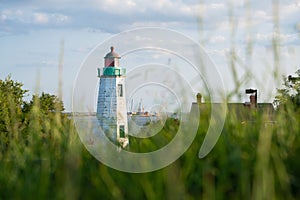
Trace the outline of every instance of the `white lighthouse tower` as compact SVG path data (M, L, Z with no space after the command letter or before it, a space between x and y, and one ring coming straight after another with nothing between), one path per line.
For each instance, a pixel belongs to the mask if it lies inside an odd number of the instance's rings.
M100 67L98 70L98 76L100 79L97 108L97 117L99 121L100 126L104 132L113 142L118 143L123 147L125 147L129 144L128 135L128 127L127 114L125 92L125 83L126 69L119 66L119 62L120 56L114 52L114 47L111 47L111 51L104 56L104 67L101 75Z

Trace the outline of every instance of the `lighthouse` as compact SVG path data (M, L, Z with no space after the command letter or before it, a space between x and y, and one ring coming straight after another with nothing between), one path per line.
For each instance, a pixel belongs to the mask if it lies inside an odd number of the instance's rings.
M129 144L128 135L128 130L127 111L126 106L125 87L125 83L126 69L119 66L119 61L121 57L114 51L114 47L110 47L110 52L105 55L104 60L104 66L102 72L100 68L98 68L98 77L100 78L99 87L98 99L97 106L97 116L99 124L101 128L106 135L110 140L124 148Z

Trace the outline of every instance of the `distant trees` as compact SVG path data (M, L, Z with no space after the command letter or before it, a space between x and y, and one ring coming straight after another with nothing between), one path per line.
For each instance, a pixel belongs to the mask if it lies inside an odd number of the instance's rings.
M34 105L35 107L35 105L39 107L40 111L46 114L50 112L59 112L64 111L64 107L63 103L57 96L42 92L43 93L39 96L37 95L33 95L32 99L29 103L25 102L24 102L23 106L23 110L25 113L31 110Z
M64 111L64 107L63 103L57 96L42 92L41 96L37 95L33 95L32 99L28 103L22 99L27 95L29 91L22 88L23 84L19 82L12 80L10 75L4 80L0 80L0 120L7 118L3 115L14 114L26 113L31 110L34 105L37 105L41 111L45 113L54 112L59 112Z
M48 94L43 92L40 96L38 95L33 95L32 99L28 102L24 101L24 97L28 95L28 90L22 88L23 84L19 82L12 80L9 75L5 80L0 80L0 147L5 149L9 147L10 141L14 138L21 138L26 139L31 134L32 128L31 128L33 123L41 121L49 121L53 120L52 113L59 113L64 110L63 102L56 96ZM39 114L33 117L34 112Z
M11 80L11 76L9 76L3 81L4 80L0 80L0 93L1 97L0 99L1 105L2 107L6 105L14 103L15 105L19 107L21 106L23 102L23 98L28 91L29 90L26 90L22 89L23 85L22 83L15 81Z
M12 80L10 76L9 76L4 80L0 80L0 134L7 136L7 132L15 133L16 131L21 125L22 112L23 98L26 94L29 91L27 90L22 89L23 84ZM3 138L2 142L6 140Z
M294 77L290 75L290 76L284 78L283 82L283 88L277 89L277 95L275 98L274 102L275 106L279 109L282 109L286 111L291 108L294 111L300 111L300 69L295 72L296 76Z

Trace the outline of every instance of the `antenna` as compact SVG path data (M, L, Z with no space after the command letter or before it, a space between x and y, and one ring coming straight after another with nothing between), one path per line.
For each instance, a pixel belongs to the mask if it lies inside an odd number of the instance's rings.
M142 98L141 98L139 103L138 106L138 113L141 113L142 111Z
M134 111L132 110L133 106L133 99L131 99L130 110L130 112Z

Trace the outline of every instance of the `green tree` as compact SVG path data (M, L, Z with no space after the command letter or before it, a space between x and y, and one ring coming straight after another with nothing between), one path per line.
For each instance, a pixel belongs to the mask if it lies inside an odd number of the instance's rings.
M32 100L28 103L24 103L23 110L26 114L27 113L32 109L34 105L37 105L39 107L40 111L46 114L50 113L51 112L59 112L64 111L64 107L63 103L57 96L42 92L43 93L39 96L37 95L33 95Z
M10 75L4 80L0 80L0 134L1 140L0 142L3 143L8 144L8 141L9 137L14 137L16 134L18 130L22 125L21 120L22 122L22 108L23 102L24 104L23 98L26 94L29 91L27 90L22 89L23 85L22 83L15 81L12 80Z
M283 84L283 88L277 89L277 96L275 97L274 104L277 108L283 110L288 111L286 110L291 109L294 111L299 111L300 109L300 69L295 72L296 76L295 77L290 75L291 76L285 77L283 79L284 83Z
M10 75L4 80L0 80L0 150L5 151L9 148L11 141L17 141L20 145L20 143L23 138L26 143L34 128L36 128L36 132L45 132L45 130L48 130L47 126L39 126L42 122L49 123L55 118L57 124L61 119L60 112L64 110L63 102L56 96L43 92L40 96L36 95L33 95L32 100L29 102L24 101L23 99L27 94L28 90L23 90L23 84L19 82L12 80Z
M65 120L66 116L62 116L61 113L64 109L63 103L57 96L42 92L41 96L37 95L33 95L30 102L25 102L23 106L24 122L24 127L22 135L26 140L26 141L30 140L33 134L41 136L45 139L58 132L57 129L50 128L51 124L55 124L56 127L62 127L61 123Z
M23 85L22 83L12 80L10 75L3 81L4 80L0 80L0 94L2 95L1 102L1 103L5 103L6 106L7 105L13 103L20 108L21 108L22 105L24 101L23 100L23 99L28 91L29 90L26 90L22 89ZM5 105L4 104L0 104L3 105Z

